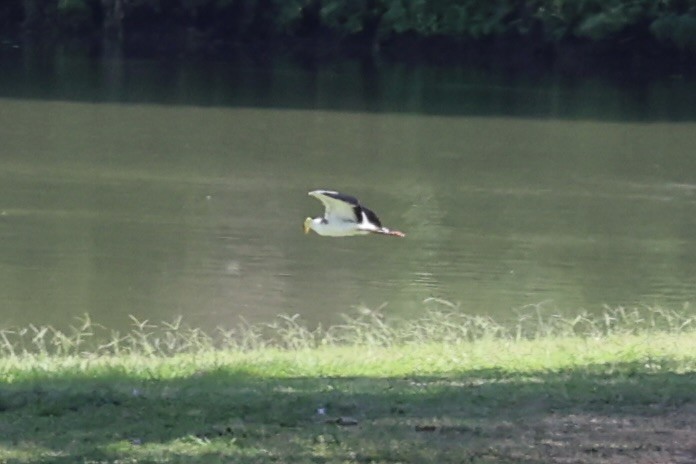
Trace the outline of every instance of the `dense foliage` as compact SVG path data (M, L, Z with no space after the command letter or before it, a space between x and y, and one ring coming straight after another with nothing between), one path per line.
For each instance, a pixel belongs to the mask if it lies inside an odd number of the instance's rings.
M360 39L371 45L383 44L400 37L422 39L435 38L463 42L494 40L516 41L523 38L543 46L551 46L569 41L612 45L617 48L643 47L647 43L677 51L696 52L696 0L344 0L8 0L0 5L0 25L5 30L58 30L69 34L106 33L123 38L132 34L155 33L165 31L185 31L206 39L228 39L249 41L282 38Z

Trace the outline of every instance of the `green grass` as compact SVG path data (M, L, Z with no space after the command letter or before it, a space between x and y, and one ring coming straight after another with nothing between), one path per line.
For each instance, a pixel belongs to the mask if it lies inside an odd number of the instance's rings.
M600 317L583 314L574 318L547 316L535 307L519 316L518 322L504 326L486 317L463 315L454 309L430 311L417 321L390 321L377 312L367 310L337 326L310 330L293 317L283 317L273 324L243 326L210 334L176 323L156 325L134 320L131 332L119 334L84 319L68 332L38 326L0 332L0 463L133 463L137 462L250 463L375 463L650 462L689 462L696 450L696 440L689 433L696 425L696 321L688 310L670 311L654 308L607 310Z

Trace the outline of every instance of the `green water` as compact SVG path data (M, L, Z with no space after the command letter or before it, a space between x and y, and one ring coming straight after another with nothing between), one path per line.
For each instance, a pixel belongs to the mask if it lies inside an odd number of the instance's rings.
M279 62L127 59L117 55L87 59L65 53L33 54L23 50L3 50L0 61L0 326L49 323L63 326L87 311L98 323L125 328L129 314L157 321L183 315L192 324L208 327L237 324L240 317L261 322L281 313L299 313L307 320L331 324L356 306L379 307L389 315L415 316L433 296L454 302L463 310L507 319L521 306L539 304L567 313L600 310L604 304L680 306L696 298L696 84L678 76L644 83L605 78L509 75L490 71L349 62L304 66L288 61ZM352 193L377 212L386 226L407 232L407 238L367 237L334 239L302 234L302 219L322 212L320 204L305 193L320 187Z

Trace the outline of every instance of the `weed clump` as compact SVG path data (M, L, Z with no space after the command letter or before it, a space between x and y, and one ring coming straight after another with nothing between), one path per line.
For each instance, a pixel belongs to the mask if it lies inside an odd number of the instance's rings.
M541 304L526 306L516 311L517 319L503 323L488 316L468 314L460 310L458 305L439 299L430 298L425 301L426 309L419 318L390 320L382 311L383 307L374 310L364 307L358 308L355 315L342 315L343 322L332 326L311 328L296 315L280 315L273 322L252 324L242 320L235 328L218 328L211 333L186 325L181 316L170 322L154 323L131 316L132 328L125 333L110 329L94 322L87 313L67 330L59 330L51 326L37 326L32 324L27 327L0 329L0 357L43 356L66 356L91 357L105 355L169 356L217 351L246 352L265 349L293 351L330 346L355 346L386 347L438 343L455 344L475 342L481 340L505 340L512 341L567 337L597 338L625 334L638 335L658 332L677 333L696 331L696 318L687 305L679 311L657 307L606 307L598 315L585 311L571 317L549 312Z

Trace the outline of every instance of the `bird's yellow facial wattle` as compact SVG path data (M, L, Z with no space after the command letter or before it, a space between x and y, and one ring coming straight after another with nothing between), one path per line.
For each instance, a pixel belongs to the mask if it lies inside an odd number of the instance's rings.
M304 233L307 234L311 229L310 225L312 221L312 218L309 217L305 219L303 226Z

